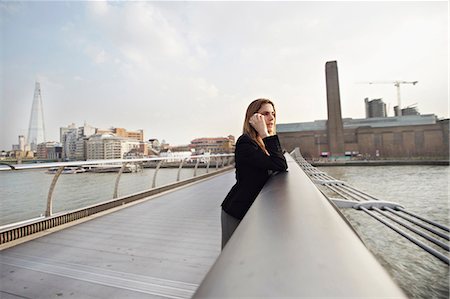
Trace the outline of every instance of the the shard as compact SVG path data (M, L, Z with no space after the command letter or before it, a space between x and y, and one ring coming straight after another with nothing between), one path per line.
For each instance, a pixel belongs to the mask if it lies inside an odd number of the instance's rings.
M45 130L43 108L41 90L39 81L35 83L35 88L30 119L28 132L28 136L27 143L29 144L32 151L36 151L37 145L45 141Z

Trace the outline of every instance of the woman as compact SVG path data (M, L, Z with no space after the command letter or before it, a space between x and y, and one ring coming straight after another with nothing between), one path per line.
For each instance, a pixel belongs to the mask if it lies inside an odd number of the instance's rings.
M250 104L247 109L243 129L243 133L238 139L236 143L235 155L236 183L231 189L222 204L222 213L221 217L222 227L222 250L225 245L252 204L268 179L272 171L286 171L287 167L286 161L283 155L279 141L275 131L275 121L276 117L275 108L273 102L268 99L257 99Z

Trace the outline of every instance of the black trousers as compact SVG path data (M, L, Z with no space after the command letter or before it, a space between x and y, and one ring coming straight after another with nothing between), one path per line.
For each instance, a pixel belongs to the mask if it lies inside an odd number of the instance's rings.
M240 222L240 220L228 214L224 211L222 209L221 216L222 237L222 251L223 249L235 230L238 226Z

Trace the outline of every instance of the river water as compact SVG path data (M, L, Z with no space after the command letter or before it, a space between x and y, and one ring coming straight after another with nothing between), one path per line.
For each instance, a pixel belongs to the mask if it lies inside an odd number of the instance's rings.
M449 213L448 198L449 166L354 166L352 167L320 167L328 174L380 199L401 203L407 210L449 226ZM434 257L364 213L351 209L347 209L342 212L350 221L366 245L384 266L410 298L449 298L449 267ZM0 225L24 220L40 216L45 211L47 195L53 176L41 169L24 171L0 171ZM81 173L79 174L61 175L55 189L53 207L53 213L70 210L112 199L117 173ZM122 174L119 187L119 196L125 195L148 189L152 186L154 169L144 169L143 172ZM178 169L160 169L155 184L159 186L175 181ZM192 177L194 169L182 169L181 179ZM196 173L201 174L207 171L199 168Z
M336 179L340 180L381 200L396 202L404 206L406 210L442 224L449 226L449 166L443 166L354 166L352 167L320 167L320 169ZM445 264L389 228L363 212L352 209L342 209L343 214L347 217L366 245L383 265L410 298L449 298L449 267Z
M0 226L41 216L45 213L47 198L49 190L54 174L47 174L43 168L37 170L11 171L0 171L0 190L1 195ZM117 173L87 173L63 174L59 177L53 195L53 213L72 210L112 199L114 190ZM146 190L151 188L155 169L145 168L142 172L124 173L121 176L118 191L118 197ZM156 178L156 186L161 186L176 181L178 168L160 168ZM195 172L192 168L181 169L180 180L191 178ZM205 173L206 168L197 168L197 175Z

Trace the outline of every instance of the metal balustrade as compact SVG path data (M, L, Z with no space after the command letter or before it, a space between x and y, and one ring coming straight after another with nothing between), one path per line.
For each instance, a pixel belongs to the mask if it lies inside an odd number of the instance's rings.
M208 177L230 170L233 166L234 158L234 154L219 154L215 155L198 155L185 158L164 157L150 158L98 160L25 164L14 164L0 163L0 171L20 171L32 169L42 169L58 167L48 191L46 209L44 214L45 216L6 225L0 227L0 244L2 244L73 221L116 207L162 192ZM53 200L53 193L59 178L65 167L72 166L91 166L93 165L119 165L120 168L115 180L113 195L111 200L97 204L72 211L54 214L52 210ZM145 162L158 162L153 175L152 180L151 187L144 191L122 197L118 197L118 190L120 179L127 165ZM159 187L156 186L156 181L158 170L166 163L175 161L179 162L178 170L175 182ZM196 161L193 175L192 177L181 181L180 174L182 167L187 164L186 161ZM206 173L202 175L197 176L197 169L201 161L206 162ZM210 162L212 159L215 163L215 172L209 172Z
M444 242L449 240L449 228L443 225L416 214L408 211L399 204L381 200L373 196L355 188L342 181L339 181L309 164L302 156L297 147L291 154L300 166L310 178L315 183L326 188L341 197L340 198L328 197L338 208L352 208L363 211L372 217L431 254L446 264L450 264L450 260L448 255L449 249L449 245ZM443 254L431 246L435 245L447 253ZM430 243L421 242L416 236L423 238ZM393 224L399 225L407 230L406 232ZM418 229L413 226L413 224L423 229L424 231ZM426 224L419 222L418 219L426 223Z
M291 157L285 154L289 166L288 171L273 175L266 184L224 248L221 254L192 298L407 298L351 228Z

